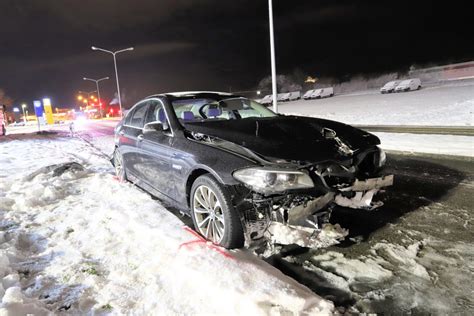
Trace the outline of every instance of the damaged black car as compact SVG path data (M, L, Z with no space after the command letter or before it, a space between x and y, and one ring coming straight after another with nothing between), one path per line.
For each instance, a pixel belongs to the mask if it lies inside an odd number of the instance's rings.
M328 222L332 208L336 205L357 209L375 209L383 203L374 201L374 196L381 190L393 184L393 176L382 173L386 157L376 136L345 124L323 119L276 114L255 101L232 94L213 92L183 92L154 95L146 98L135 105L115 128L115 147L113 162L118 177L123 181L130 181L191 217L196 231L209 241L227 248L237 248L270 241L285 244L295 243L311 247L317 240L318 234Z

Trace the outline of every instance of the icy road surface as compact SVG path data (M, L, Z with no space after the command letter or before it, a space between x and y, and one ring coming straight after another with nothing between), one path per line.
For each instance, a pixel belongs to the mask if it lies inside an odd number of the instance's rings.
M246 251L228 251L205 242L155 200L129 183L123 184L115 180L112 167L104 154L82 140L46 135L25 134L8 136L0 141L0 315L86 314L202 314L229 315L308 314L315 315L332 313L333 303L323 299L303 285ZM77 162L58 169L44 167L66 162Z
M312 289L320 295L333 301L337 307L356 312L373 312L388 315L474 315L474 309L474 200L474 161L453 160L390 155L388 171L395 174L394 186L387 191L383 208L370 212L336 209L331 220L350 230L350 235L343 244L319 251L288 247L280 253L269 259L272 264Z
M418 91L403 93L381 94L377 91L361 94L342 95L328 98L305 101L301 100L280 104L279 109L282 113L318 117L343 122L347 124L358 125L420 125L443 126L474 126L474 81L463 83L424 88Z

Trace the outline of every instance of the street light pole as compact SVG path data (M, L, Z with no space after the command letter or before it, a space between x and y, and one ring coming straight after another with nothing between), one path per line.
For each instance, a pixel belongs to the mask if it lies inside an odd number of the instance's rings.
M93 46L91 48L92 50L96 50L111 54L113 55L114 65L115 69L116 81L117 89L118 99L120 110L120 116L123 117L123 115L121 99L120 89L118 75L117 64L116 59L116 55L122 52L135 50L133 49L135 48L131 47L113 52L111 51L100 48Z
M270 45L271 61L272 83L273 108L274 112L276 113L278 112L277 97L277 93L276 70L275 53L274 40L274 36L273 17L272 0L268 0L269 10L269 18L270 40Z
M96 80L97 79L92 79L84 77L83 80L88 80L96 83L97 92L98 96L99 103L99 107L101 118L103 118L102 108L102 104L100 96L99 84L98 84L100 81L107 80L110 78L108 77L101 78Z
M26 104L22 104L22 108L24 117L24 122L26 125L27 121L26 114L25 110L27 106Z

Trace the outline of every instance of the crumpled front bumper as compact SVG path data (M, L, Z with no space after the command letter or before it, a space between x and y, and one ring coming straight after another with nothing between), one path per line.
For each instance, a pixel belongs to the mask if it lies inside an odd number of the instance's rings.
M372 210L379 207L383 205L383 201L373 202L372 200L375 194L381 189L393 185L394 177L393 175L389 175L378 178L374 178L363 180L357 180L349 187L338 190L344 192L355 192L354 196L349 198L344 195L346 194L339 194L335 196L334 202L338 205L343 207L347 207L357 209L363 209Z

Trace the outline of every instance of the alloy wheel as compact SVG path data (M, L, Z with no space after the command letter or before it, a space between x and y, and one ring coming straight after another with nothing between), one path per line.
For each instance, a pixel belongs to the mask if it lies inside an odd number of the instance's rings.
M197 225L196 229L207 239L218 245L224 237L225 225L224 215L221 204L213 190L207 186L201 185L194 191L193 202L193 210Z
M114 163L116 175L121 179L123 178L123 171L124 173L123 167L123 163L121 154L116 152L114 158Z

